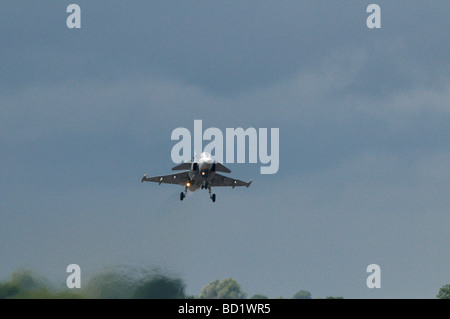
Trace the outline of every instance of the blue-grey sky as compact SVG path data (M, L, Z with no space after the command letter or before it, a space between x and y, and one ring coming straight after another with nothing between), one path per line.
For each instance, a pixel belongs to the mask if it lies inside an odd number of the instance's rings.
M67 264L75 263L81 266L82 279L110 265L158 266L182 277L189 293L196 295L211 281L232 276L249 296L258 293L273 297L290 297L299 290L309 290L313 297L340 296L347 298L434 298L440 287L450 282L450 39L449 1L377 1L381 8L381 29L366 28L366 8L372 1L195 1L3 1L0 6L0 279L6 279L17 267L30 268L51 279L65 281ZM197 191L180 203L178 195L182 187L139 182L142 175L171 173L171 131L180 126L193 131L194 119L202 119L204 128L280 128L280 169L275 175L260 175L260 164L228 164L234 177L254 181L249 189L216 189L217 201L212 204L206 191ZM81 29L66 28L66 7L74 2L81 6ZM366 266L376 263L381 267L381 289L366 288Z

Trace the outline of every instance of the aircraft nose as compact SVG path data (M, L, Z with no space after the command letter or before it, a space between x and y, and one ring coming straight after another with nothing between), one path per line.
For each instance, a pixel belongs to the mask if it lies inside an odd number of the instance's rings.
M200 168L202 171L211 169L213 162L211 161L204 161L203 163L202 161Z
M211 168L212 164L212 162L204 162L203 165L204 168Z

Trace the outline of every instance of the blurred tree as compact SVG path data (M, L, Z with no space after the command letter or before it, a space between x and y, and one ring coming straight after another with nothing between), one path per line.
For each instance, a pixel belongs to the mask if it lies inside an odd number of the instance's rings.
M213 281L203 288L200 294L199 298L204 299L245 299L246 295L241 289L241 288L237 281L231 278L226 278L221 282L218 280Z
M299 291L292 296L292 299L311 299L311 293L309 291L301 290Z
M447 284L440 288L440 289L436 297L440 299L450 299L450 284Z
M110 299L127 299L131 298L144 299L176 299L185 298L185 284L180 278L174 278L161 274L161 270L155 269L120 266L118 267L110 267L90 279L85 290L86 295L91 298Z
M19 292L19 288L11 283L12 282L1 282L0 285L0 299L5 299L10 298L17 294Z
M257 294L253 295L250 299L267 299L269 298L265 295L261 294Z
M32 272L27 270L17 270L11 275L11 279L8 281L0 283L0 299L13 298L27 299L30 298L52 298L54 293L50 290L48 282L42 277L38 276Z
M90 298L109 299L127 299L133 297L133 283L132 279L128 276L126 272L119 269L107 269L97 274L89 280L86 286L83 290L86 295Z
M175 278L170 278L162 275L158 275L151 278L144 280L136 289L134 294L134 298L141 299L185 299L185 285L181 279Z

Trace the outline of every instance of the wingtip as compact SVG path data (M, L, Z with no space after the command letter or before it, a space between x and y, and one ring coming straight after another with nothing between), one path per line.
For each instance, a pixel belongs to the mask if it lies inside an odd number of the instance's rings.
M144 175L141 179L141 183L146 180L146 176L147 176L145 173Z

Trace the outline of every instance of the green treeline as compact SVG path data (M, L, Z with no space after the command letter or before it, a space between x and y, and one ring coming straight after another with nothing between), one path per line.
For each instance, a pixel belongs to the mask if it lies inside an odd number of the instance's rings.
M45 278L27 270L19 270L14 272L8 280L0 281L0 299L65 299L72 298L107 299L191 299L195 298L214 299L244 299L248 297L236 280L229 278L212 281L203 288L198 296L186 295L186 286L183 280L174 276L165 274L157 270L127 269L114 268L104 270L90 278L80 289L68 289L64 283L58 288L53 285ZM435 296L440 299L450 299L450 285L444 285ZM301 290L289 297L295 299L312 299L311 293L305 290ZM256 294L248 298L254 299L269 299L268 295ZM343 298L341 297L325 297L329 298Z

